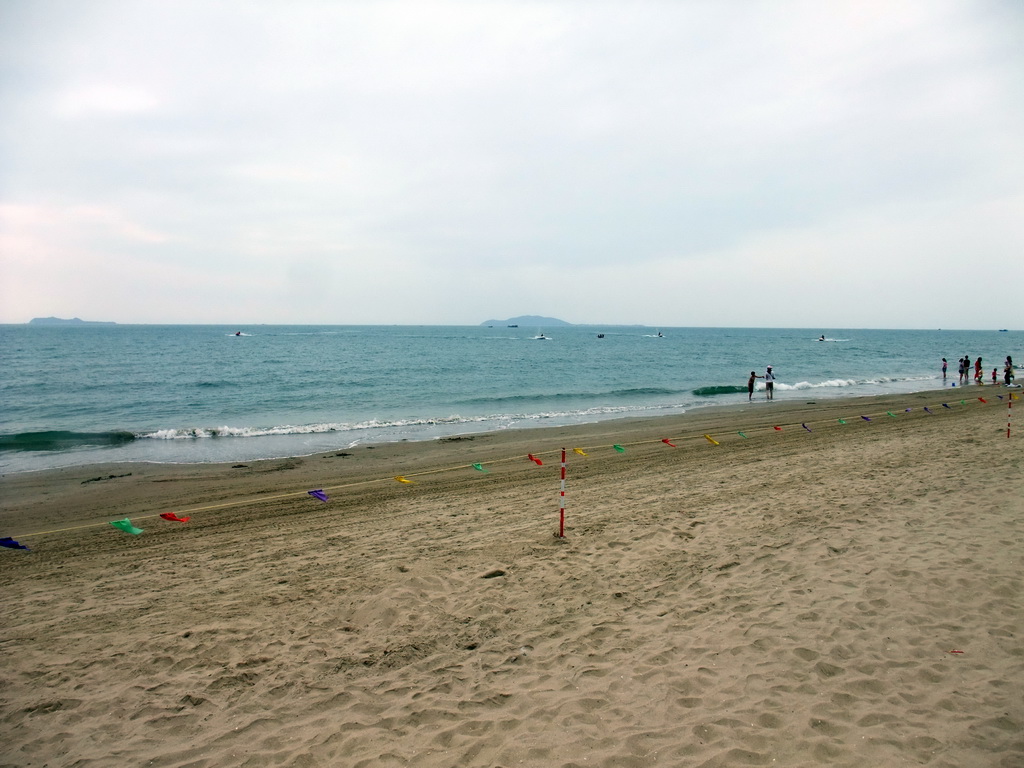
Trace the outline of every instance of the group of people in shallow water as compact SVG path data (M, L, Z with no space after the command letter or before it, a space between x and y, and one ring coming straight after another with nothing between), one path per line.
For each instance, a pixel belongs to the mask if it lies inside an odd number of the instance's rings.
M972 365L970 355L966 355L958 360L958 372L959 376L958 383L963 384L969 383L972 369L974 382L980 384L984 383L984 377L983 360L979 355ZM1005 386L1009 386L1015 378L1012 357L1008 355L1004 361L1003 374L1003 382ZM946 358L942 358L942 372L943 380L946 381L948 363ZM993 368L991 374L991 382L994 384L998 382L998 368Z
M756 379L761 378L765 379L765 384L766 398L770 400L773 399L775 378L772 365L766 366L766 372L763 376L757 375L755 371L751 371L748 381L748 401L752 400L752 396L755 388Z
M972 363L968 354L958 360L959 383L964 384L969 383L972 367L974 372L973 379L975 383L983 384L983 362L980 356ZM767 365L765 375L758 375L755 371L751 371L747 384L748 394L748 401L752 401L757 379L764 379L766 396L767 400L772 400L774 395L774 386L775 376L773 372L773 366ZM1012 357L1007 355L1004 363L1003 374L1003 382L1005 386L1010 386L1014 379L1014 368ZM943 380L946 381L948 364L946 358L942 358L942 372ZM991 375L992 384L998 383L998 369L993 368Z

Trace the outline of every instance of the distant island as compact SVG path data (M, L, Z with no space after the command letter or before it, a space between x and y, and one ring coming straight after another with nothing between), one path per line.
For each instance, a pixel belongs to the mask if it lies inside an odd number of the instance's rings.
M483 326L516 326L539 327L570 326L573 324L556 318L530 315L526 315L503 320L491 319L480 324Z
M44 318L33 318L28 324L41 325L116 325L116 322L104 321L88 321L77 318L66 319L54 317L48 317Z

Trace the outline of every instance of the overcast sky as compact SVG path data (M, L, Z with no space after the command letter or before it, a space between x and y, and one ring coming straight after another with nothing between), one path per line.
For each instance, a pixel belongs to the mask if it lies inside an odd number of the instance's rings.
M132 323L473 324L523 314L551 315L574 323L842 328L1023 328L1024 308L1024 2L919 0L482 2L279 0L0 0L0 323L51 315Z

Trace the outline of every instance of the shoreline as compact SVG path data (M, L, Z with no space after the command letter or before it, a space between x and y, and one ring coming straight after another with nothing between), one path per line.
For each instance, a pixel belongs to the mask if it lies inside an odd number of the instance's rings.
M100 525L101 510L111 496L134 495L138 505L133 514L154 515L161 511L187 512L205 506L204 502L188 504L189 494L200 492L209 504L247 503L249 487L256 478L274 478L258 490L261 496L277 491L297 498L314 488L330 488L348 483L392 482L396 475L445 472L447 467L465 468L477 463L525 463L526 454L541 456L545 464L556 463L559 448L597 448L634 443L656 448L665 437L706 446L705 433L726 444L739 439L738 430L749 435L783 425L802 431L804 422L812 429L831 428L841 417L860 422L860 415L870 413L887 418L886 411L932 405L940 408L943 401L974 403L987 392L1006 395L1002 387L989 387L968 398L950 399L951 390L928 390L914 393L796 401L758 401L696 409L679 414L645 417L628 417L564 426L538 427L460 434L427 440L360 444L344 450L241 462L166 463L146 462L109 462L0 475L0 531L23 536L67 525ZM178 494L175 487L179 481L188 481L189 490ZM71 504L81 510L77 516L67 518ZM570 455L570 465L583 457Z
M859 768L864 765L1016 765L1024 761L1024 660L1018 643L1024 619L1024 458L1017 433L1007 440L1005 390L992 388L960 403L937 392L748 408L417 443L382 444L339 455L227 465L121 465L0 478L2 535L26 533L31 552L0 550L8 617L0 631L7 664L0 689L0 714L9 762L62 768L112 764L238 768L260 765L449 768L454 765L583 767L785 765L795 768ZM567 447L566 538L558 538L560 448ZM137 537L114 530L107 521L128 517L146 532ZM158 519L167 510L191 516L185 524ZM323 504L305 492L322 486L331 500Z
M429 442L455 436L466 436L508 431L573 428L593 424L626 420L657 419L714 409L750 407L737 392L731 401L722 396L704 396L694 403L660 407L632 411L627 408L618 413L581 414L556 414L552 416L492 416L485 427L475 418L450 422L445 419L379 425L363 428L318 430L302 427L291 433L257 435L245 437L213 434L187 438L154 438L152 433L135 433L128 431L100 432L101 437L130 436L124 447L73 451L52 451L35 456L28 461L45 465L41 467L24 467L19 460L24 451L5 452L9 465L6 469L0 463L0 476L57 469L121 463L188 464L215 464L303 457L365 445L378 445L391 442ZM815 397L819 400L845 400L861 397L894 396L944 387L889 393L851 394L839 389L777 385L778 406ZM225 454L225 458L167 458L160 455L190 454L201 456L212 449L215 442ZM125 450L139 452L139 458L109 458L98 454L114 455ZM763 384L755 393L754 403L765 402ZM303 441L320 442L320 446L303 445ZM273 442L280 444L276 449L266 447ZM400 436L403 430L412 431L408 436ZM216 429L199 431L217 433ZM55 461L58 466L45 466Z

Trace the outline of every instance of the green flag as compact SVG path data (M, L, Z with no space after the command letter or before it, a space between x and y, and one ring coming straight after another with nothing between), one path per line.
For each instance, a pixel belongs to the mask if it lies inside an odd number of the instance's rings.
M132 535L138 535L142 533L144 529L140 529L133 526L129 518L125 518L121 520L110 521L110 524L116 528Z

